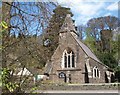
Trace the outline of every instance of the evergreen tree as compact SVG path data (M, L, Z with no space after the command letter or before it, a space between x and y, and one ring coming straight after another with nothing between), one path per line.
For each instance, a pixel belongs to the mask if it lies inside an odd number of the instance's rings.
M59 39L59 31L62 25L67 14L71 14L72 17L73 15L70 10L70 8L67 8L59 6L53 11L54 13L49 23L49 25L47 29L45 36L44 34L43 45L44 45L46 50L48 50L47 53L48 51L48 56L51 57L51 56L56 48L57 48Z

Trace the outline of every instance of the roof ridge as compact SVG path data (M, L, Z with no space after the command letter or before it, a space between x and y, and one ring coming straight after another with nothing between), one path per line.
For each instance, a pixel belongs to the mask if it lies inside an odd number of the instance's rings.
M90 48L81 41L74 37L74 36L70 31L70 33L72 36L82 49L89 57L103 65L107 68L110 68L108 66L102 63L92 51ZM89 51L89 53L88 52L87 53L85 49L86 47ZM84 49L82 45L81 47L81 42L83 46L84 44L85 48ZM93 56L90 55L90 53L89 55L90 51ZM79 41L79 42L78 43L78 41Z

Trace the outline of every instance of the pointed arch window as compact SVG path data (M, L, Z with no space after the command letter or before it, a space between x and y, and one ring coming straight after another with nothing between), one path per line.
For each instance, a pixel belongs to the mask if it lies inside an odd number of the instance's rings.
M65 50L63 53L63 67L66 68L74 68L75 66L75 59L74 56L75 58L74 53L72 50Z
M67 67L67 54L65 52L64 59L64 65L66 69Z
M95 66L93 69L93 78L98 78L96 77L100 78L100 73L99 69Z
M75 62L74 57L74 53L72 51L72 67L75 67Z

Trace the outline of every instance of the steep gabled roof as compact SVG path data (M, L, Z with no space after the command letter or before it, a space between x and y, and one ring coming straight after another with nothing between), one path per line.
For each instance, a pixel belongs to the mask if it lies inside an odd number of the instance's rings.
M76 40L79 45L87 55L96 61L100 63L102 63L100 61L90 49L83 43L77 38L72 35L74 34L71 33L73 38Z

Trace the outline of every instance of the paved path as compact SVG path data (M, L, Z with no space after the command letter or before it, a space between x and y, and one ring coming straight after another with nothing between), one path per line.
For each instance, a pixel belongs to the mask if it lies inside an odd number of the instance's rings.
M117 93L115 94L120 93L120 91L116 90L83 90L69 91L68 90L66 91L55 90L47 91L43 91L37 90L34 92L41 93Z
M93 83L95 84L91 83L86 84L88 83L84 84L86 83L82 84L67 84L71 86L72 85L77 86L82 85L80 86L87 85L85 86L97 85L120 85L120 83Z

